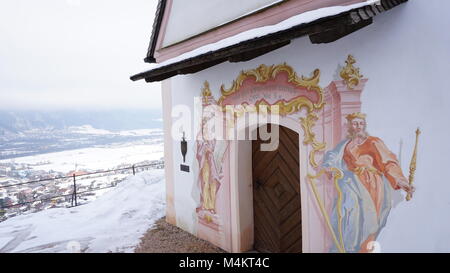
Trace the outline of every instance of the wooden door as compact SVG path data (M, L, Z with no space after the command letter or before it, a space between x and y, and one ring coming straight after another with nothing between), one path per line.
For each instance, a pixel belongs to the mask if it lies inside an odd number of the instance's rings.
M274 151L261 151L260 147L261 141L258 133L258 140L254 140L252 144L252 153L254 209L254 247L256 251L263 252L298 253L302 251L301 209L300 196L300 186L299 179L300 175L299 166L299 137L297 133L285 127L279 126L279 132L280 138L278 149Z

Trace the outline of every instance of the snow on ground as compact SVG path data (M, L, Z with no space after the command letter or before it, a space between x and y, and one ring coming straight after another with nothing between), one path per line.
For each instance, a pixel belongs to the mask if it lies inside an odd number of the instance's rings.
M105 170L115 168L118 162L141 162L147 160L160 160L163 156L163 149L162 140L154 140L155 143L135 142L120 144L107 145L102 147L87 148L50 153L36 155L4 160L0 160L0 162L8 162L23 163L35 165L32 169L46 171L53 170L67 173L76 169Z
M97 129L93 127L90 125L85 125L81 126L75 126L69 127L69 130L74 133L84 134L101 135L108 135L113 133L109 131L102 129Z
M136 129L138 130L134 130L120 131L118 134L122 136L145 136L154 135L158 135L158 134L162 136L163 133L161 129Z
M110 191L88 204L72 208L60 208L50 209L35 213L14 217L0 223L0 253L5 252L78 252L76 251L101 253L108 252L132 252L139 242L141 237L151 226L155 221L164 215L165 201L165 191L163 170L152 170L131 176Z
M72 126L68 128L70 132L74 133L92 135L110 135L133 136L149 136L153 135L162 134L162 130L158 128L154 129L146 129L124 130L115 132L103 129L99 129L95 128L90 125L83 125L81 126Z

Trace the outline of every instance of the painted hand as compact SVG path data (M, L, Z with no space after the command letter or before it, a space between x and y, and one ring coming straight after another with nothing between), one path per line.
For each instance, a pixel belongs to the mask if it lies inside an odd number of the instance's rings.
M333 179L334 175L334 173L330 170L326 170L325 173L328 179L331 180Z
M334 175L334 173L332 168L326 168L325 171L325 175L327 176L328 180L333 181Z
M402 189L407 193L411 195L415 192L415 187L409 184L410 183L406 180L402 179L398 181L397 182L398 186Z

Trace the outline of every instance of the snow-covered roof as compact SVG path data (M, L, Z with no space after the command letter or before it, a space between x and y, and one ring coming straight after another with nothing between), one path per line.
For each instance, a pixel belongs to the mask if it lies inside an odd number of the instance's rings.
M299 14L276 24L252 29L207 45L198 48L157 64L151 64L149 70L138 74L131 77L132 80L146 79L146 81L158 81L178 74L182 74L192 73L227 60L220 61L219 57L215 60L208 60L204 57L209 56L216 53L250 41L254 41L277 34L281 34L299 27L321 22L326 18L335 18L340 15L347 14L352 20L354 25L360 22L358 21L370 20L379 13L392 8L408 0L369 0L360 3L344 6L339 6L327 7L314 10ZM205 64L206 67L201 66L200 69L189 69L184 73L180 69L199 64L193 60L204 58L205 63L212 62L212 65ZM349 14L352 10L355 14ZM297 36L298 37L305 35L305 34ZM171 66L175 69L170 69ZM180 65L183 63L187 65Z

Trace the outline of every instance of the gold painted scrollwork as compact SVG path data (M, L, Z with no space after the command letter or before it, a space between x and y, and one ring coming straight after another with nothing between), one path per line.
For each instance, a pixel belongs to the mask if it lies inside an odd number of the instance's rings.
M322 108L324 104L322 88L318 85L320 78L320 69L315 69L311 77L303 77L305 76L298 77L293 68L285 63L278 65L273 65L269 66L262 64L258 68L245 71L241 71L237 79L233 81L232 87L227 90L223 84L220 90L222 95L219 100L219 104L222 104L223 100L234 93L238 92L244 81L250 77L253 77L257 83L263 83L275 78L279 72L287 72L288 76L288 82L293 83L298 86L317 93L319 99L317 103L312 102L306 98L302 97L287 103L281 102L277 103L280 108L280 114L285 115L294 113L298 111L303 107L308 108L308 113L314 110L317 110Z
M303 143L306 145L310 144L313 150L311 151L309 155L309 159L311 166L315 167L319 167L315 159L315 153L324 150L326 146L326 143L319 142L316 140L315 133L312 131L316 121L318 120L318 116L314 112L310 112L305 118L300 118L302 129L303 127L304 135L304 139Z
M277 101L274 105L278 106L276 114L284 116L299 112L302 108L307 110L307 114L306 118L301 118L301 125L303 128L305 137L304 142L305 145L311 145L313 150L309 153L309 161L312 167L317 167L318 165L315 159L315 155L318 151L322 151L326 147L326 143L322 143L317 141L313 132L313 128L318 118L315 112L323 108L324 104L324 97L322 88L319 86L320 74L320 69L314 70L311 77L298 76L292 67L284 63L279 65L273 65L269 66L262 64L256 69L241 71L237 78L233 81L232 87L228 89L222 84L220 91L222 95L218 102L226 111L222 101L239 91L245 80L251 77L258 83L263 83L275 78L280 72L286 72L288 76L288 82L295 84L297 86L305 88L310 91L316 92L318 99L317 103L312 101L306 97L301 96L288 102L284 101ZM271 106L264 101L258 101L255 106L243 105L234 110L237 116L241 116L247 111L258 111L261 105ZM267 108L268 112L272 109Z
M350 89L352 89L356 87L360 82L361 78L364 76L360 74L360 69L353 66L356 62L355 58L351 55L349 55L346 61L346 66L340 71L340 75L341 77Z

